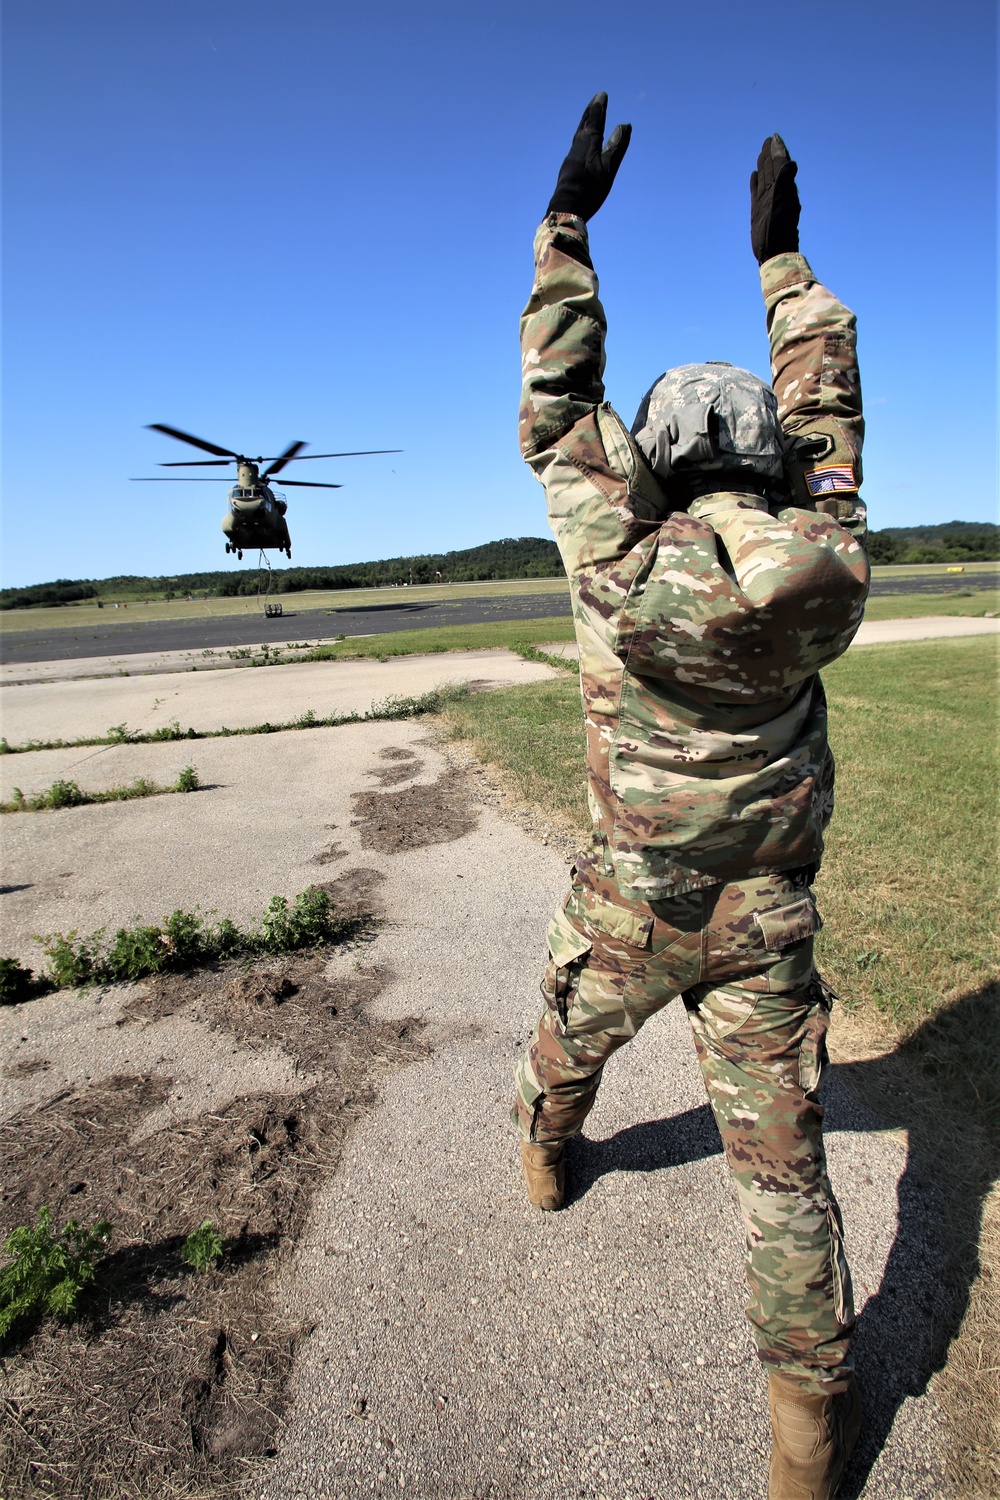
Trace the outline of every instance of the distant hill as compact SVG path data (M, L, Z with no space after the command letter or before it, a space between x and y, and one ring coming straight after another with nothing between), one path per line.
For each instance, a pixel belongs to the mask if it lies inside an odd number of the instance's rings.
M505 539L458 551L334 566L290 567L273 571L272 591L282 593L316 589L348 589L400 584L433 584L439 575L443 583L561 576L564 571L556 544L547 538ZM70 604L91 599L169 598L189 594L220 596L257 595L258 571L257 567L156 577L123 575L100 580L60 580L26 587L0 589L0 610Z
M953 521L934 525L884 528L870 532L866 542L872 564L918 563L983 561L1000 559L1000 525L994 523Z

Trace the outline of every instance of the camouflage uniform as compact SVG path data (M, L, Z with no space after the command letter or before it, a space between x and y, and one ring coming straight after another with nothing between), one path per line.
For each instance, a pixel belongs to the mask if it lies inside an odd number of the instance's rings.
M833 770L819 670L846 650L861 620L868 586L863 506L857 496L863 431L853 315L816 282L804 256L777 255L761 267L788 493L770 501L751 483L674 506L619 416L603 401L604 319L582 218L550 213L536 236L536 281L522 321L521 451L546 490L550 519L570 578L581 670L593 845L578 861L570 895L549 924L544 1013L517 1072L515 1119L524 1138L555 1142L581 1130L608 1057L673 997L682 995L744 1216L752 1297L748 1312L762 1358L819 1393L840 1388L847 1373L853 1312L838 1209L826 1175L819 1088L830 999L812 964L812 944L819 920L810 887L833 802Z

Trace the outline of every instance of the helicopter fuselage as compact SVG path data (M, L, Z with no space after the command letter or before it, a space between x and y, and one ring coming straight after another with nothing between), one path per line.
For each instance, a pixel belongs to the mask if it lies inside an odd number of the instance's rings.
M226 539L227 550L239 554L245 549L277 550L291 556L290 537L285 517L287 505L283 497L274 494L270 487L254 476L247 475L251 482L246 485L239 482L230 489L228 497L228 510L222 521L222 529ZM241 465L240 480L244 478Z

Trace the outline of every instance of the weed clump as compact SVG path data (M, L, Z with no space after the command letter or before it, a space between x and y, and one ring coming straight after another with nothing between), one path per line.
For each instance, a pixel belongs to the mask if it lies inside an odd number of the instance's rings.
M38 977L11 958L0 958L0 1004L20 1003L48 990L121 982L132 982L167 971L182 971L236 957L270 956L341 941L357 929L357 919L340 916L326 890L311 886L290 900L283 896L273 896L256 927L243 931L230 918L207 922L197 909L189 913L178 908L160 923L145 924L137 918L133 925L119 928L109 940L103 927L84 937L75 930L36 937L48 962L45 972Z
M278 733L287 731L334 727L383 720L394 720L436 713L446 704L468 696L469 690L466 684L444 685L419 696L391 697L373 705L367 712L320 716L308 709L294 720L275 724L269 722L233 729L224 726L214 730L197 731L192 727L182 731L177 721L152 731L132 731L124 724L111 726L105 736L49 741L34 740L11 746L3 740L0 753L25 753L45 749L129 744L134 745L170 741ZM231 656L250 655L248 648L226 653ZM7 811L20 810L9 805L0 805ZM377 658L386 661L391 652ZM326 659L321 655L311 659Z
M446 705L466 699L470 694L469 686L463 682L451 685L442 685L418 697L393 695L373 704L368 718L392 721L440 712Z
M174 784L165 787L140 776L128 784L90 793L82 791L76 782L58 779L48 788L28 798L19 787L13 787L10 801L0 804L0 813L45 811L78 806L132 800L178 792L184 793L199 790L200 783L196 769L190 765L183 768Z
M181 1251L181 1259L195 1270L205 1273L214 1267L215 1263L222 1255L224 1247L222 1237L216 1230L211 1219L205 1219L199 1228L187 1236Z
M88 1230L70 1218L59 1235L53 1235L50 1209L41 1207L34 1226L19 1226L8 1237L3 1248L14 1260L0 1275L0 1337L5 1336L20 1317L49 1314L69 1318L75 1311L80 1293L94 1277L94 1262L106 1249L113 1228L108 1220L100 1219Z

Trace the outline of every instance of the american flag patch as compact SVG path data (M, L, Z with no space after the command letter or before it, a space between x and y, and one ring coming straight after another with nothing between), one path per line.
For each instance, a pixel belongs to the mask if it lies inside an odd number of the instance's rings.
M809 472L805 476L810 495L814 496L839 491L847 491L856 492L858 487L855 479L853 467L849 465L823 467Z

